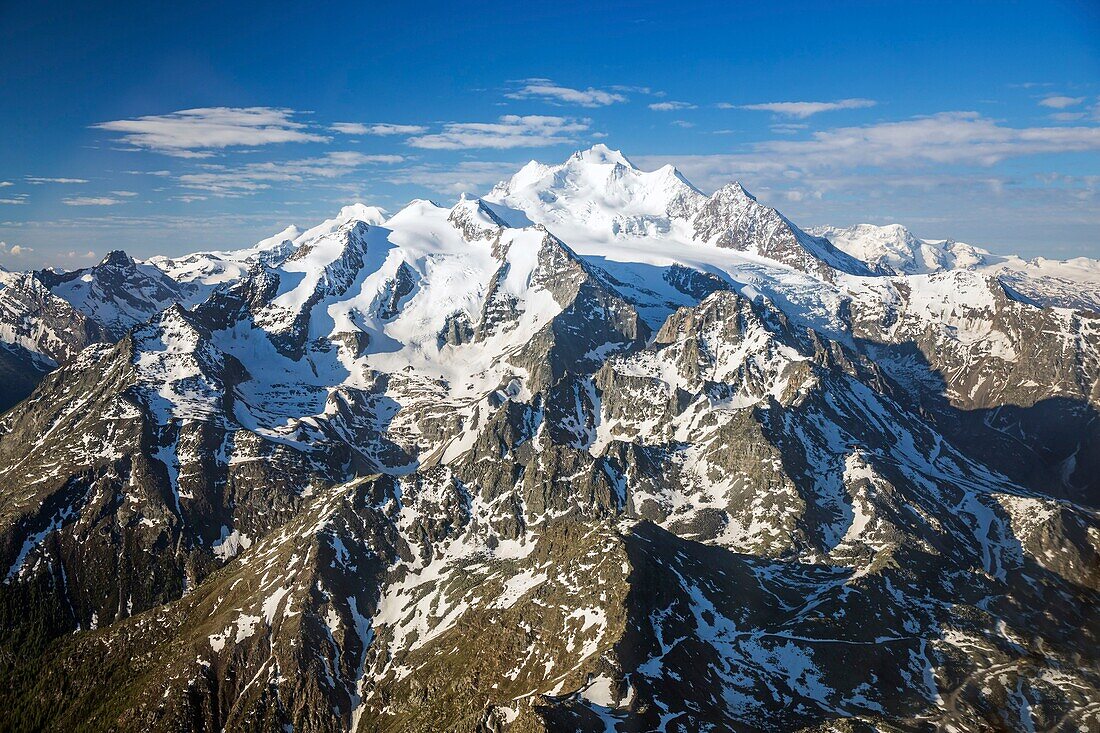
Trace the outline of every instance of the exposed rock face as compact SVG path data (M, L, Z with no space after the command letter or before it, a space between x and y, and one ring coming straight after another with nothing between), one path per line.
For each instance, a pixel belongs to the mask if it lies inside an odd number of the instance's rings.
M800 230L775 210L762 205L738 183L730 183L720 189L701 206L692 222L697 238L716 246L756 254L791 266L796 269L827 276L832 268L855 274L870 274L866 265L837 249L826 239L813 237Z
M948 729L1088 729L1099 724L1096 606L1100 599L1100 421L1100 324L1082 311L1043 308L995 279L968 270L879 276L731 185L708 199L671 169L645 173L602 145L557 166L529 165L487 201L466 198L450 209L420 200L391 217L361 206L305 232L287 232L252 249L159 261L180 280L178 301L159 308L110 345L51 326L51 313L93 324L33 277L0 301L24 321L26 344L56 344L61 365L0 419L0 675L0 719L10 730L449 731ZM111 256L104 272L142 266Z
M28 395L45 373L55 366L70 360L85 347L105 337L104 329L64 300L52 294L43 282L33 274L0 271L0 377L0 410L5 410Z
M132 327L147 320L156 313L172 304L185 299L187 289L153 266L137 263L123 251L111 251L97 266L65 273L39 271L36 275L56 295L68 302L90 319L103 326L111 340L116 340Z

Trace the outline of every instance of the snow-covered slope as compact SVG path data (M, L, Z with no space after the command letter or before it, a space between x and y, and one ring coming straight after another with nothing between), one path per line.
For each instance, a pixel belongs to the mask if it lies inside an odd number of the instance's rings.
M562 164L553 166L531 161L508 181L498 184L485 199L521 211L528 219L543 224L576 247L597 249L610 243L632 248L640 245L655 252L674 252L700 244L742 252L819 275L832 269L859 274L869 274L865 265L835 249L828 241L808 235L776 211L761 204L738 183L728 185L708 197L695 188L671 164L651 172L640 171L621 153L601 144L575 154Z
M386 217L382 209L361 204L353 204L342 208L337 216L303 232L293 225L287 226L284 230L249 247L239 250L198 252L174 258L159 256L149 258L148 263L160 269L176 281L191 286L188 300L190 305L201 303L219 286L235 282L245 275L252 266L263 264L277 264L294 251L303 239L315 237L324 231L333 229L349 221L361 221L375 224L380 222Z
M1100 313L1100 260L1081 257L1063 261L1041 258L1026 260L1014 255L999 255L971 245L951 240L923 240L916 237L906 228L897 224L882 226L860 224L845 228L824 226L808 230L813 234L827 239L841 250L881 271L897 274L923 274L958 269L969 269L994 275L1020 292L1042 303L1059 307L1085 309Z

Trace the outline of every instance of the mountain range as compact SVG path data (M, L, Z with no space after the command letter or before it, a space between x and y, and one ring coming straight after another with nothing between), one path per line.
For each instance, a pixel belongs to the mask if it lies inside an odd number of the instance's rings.
M120 251L81 271L0 272L0 679L0 720L8 730L231 731L420 731L1097 730L1100 720L1100 261L1020 260L952 241L919 240L901 226L802 229L733 182L707 196L671 167L642 172L620 153L600 144L554 166L532 162L482 197L464 196L451 207L419 199L393 214L358 203L306 231L291 227L246 249L136 260Z

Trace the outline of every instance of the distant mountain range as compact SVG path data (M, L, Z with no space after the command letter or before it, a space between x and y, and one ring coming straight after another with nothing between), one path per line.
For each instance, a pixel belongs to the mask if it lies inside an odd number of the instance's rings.
M670 166L649 173L600 144L555 166L531 162L482 198L464 197L452 206L416 200L395 214L359 204L304 232L292 227L249 248L136 261L121 251L79 271L0 272L0 680L0 727L15 730L225 731L393 731L1092 730L1100 727L1100 261L1019 260L951 241L922 241L900 226L802 229L733 182L707 196Z
M960 269L979 271L993 276L1031 298L1038 304L1100 313L1100 260L1081 257L1063 261L1040 258L1025 260L1016 256L995 255L983 249L951 240L920 240L901 225L878 226L862 224L847 228L821 227L808 229L812 234L826 238L838 248L873 267L876 271L897 275L925 274Z

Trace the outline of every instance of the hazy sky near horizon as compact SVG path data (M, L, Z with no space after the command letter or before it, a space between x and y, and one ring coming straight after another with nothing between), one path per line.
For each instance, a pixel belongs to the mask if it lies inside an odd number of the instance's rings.
M246 246L291 224L312 225L354 200L395 210L414 197L450 202L461 192L483 193L531 159L554 163L598 141L621 150L643 169L673 163L704 192L733 179L801 225L902 222L923 238L956 238L1000 252L1049 257L1100 256L1100 5L1086 0L1055 2L795 2L417 3L185 3L47 1L40 3L0 2L0 264L11 269L83 266L120 247L139 257Z

